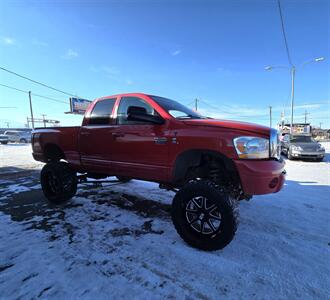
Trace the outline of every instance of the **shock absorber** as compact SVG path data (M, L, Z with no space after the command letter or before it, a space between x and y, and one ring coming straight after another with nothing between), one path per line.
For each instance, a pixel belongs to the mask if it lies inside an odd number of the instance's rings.
M214 161L210 161L209 166L209 176L213 182L219 183L221 178L221 167L218 163Z

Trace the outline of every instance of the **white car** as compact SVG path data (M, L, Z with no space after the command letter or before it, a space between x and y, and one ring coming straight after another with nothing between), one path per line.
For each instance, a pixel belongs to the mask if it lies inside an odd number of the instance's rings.
M9 142L24 143L32 142L31 141L31 131L23 131L9 130L4 132L4 135L8 136L8 138Z

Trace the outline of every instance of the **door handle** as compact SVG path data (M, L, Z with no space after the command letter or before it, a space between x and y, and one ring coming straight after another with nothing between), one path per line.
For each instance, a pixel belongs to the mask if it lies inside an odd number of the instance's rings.
M84 135L90 135L90 132L82 132L79 134Z
M122 137L126 134L122 133L121 133L116 132L112 133L112 135L114 138L121 137Z

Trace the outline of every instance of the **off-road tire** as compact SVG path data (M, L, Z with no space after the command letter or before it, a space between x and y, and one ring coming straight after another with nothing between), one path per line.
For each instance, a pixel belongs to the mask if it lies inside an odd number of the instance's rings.
M119 181L123 183L126 183L132 180L131 178L122 176L116 176L116 177L118 180Z
M67 163L63 162L49 162L42 168L40 176L40 180L43 192L48 201L54 204L60 204L65 202L72 198L76 194L77 188L77 180L76 173L71 169Z
M239 221L239 213L237 201L228 195L230 194L210 180L193 180L186 184L174 197L172 205L172 221L177 232L184 241L191 246L202 250L211 251L221 249L230 243L233 239L237 229ZM187 218L187 207L189 202L197 197L204 197L212 203L214 203L221 216L221 221L217 233L211 234L203 234L193 229Z

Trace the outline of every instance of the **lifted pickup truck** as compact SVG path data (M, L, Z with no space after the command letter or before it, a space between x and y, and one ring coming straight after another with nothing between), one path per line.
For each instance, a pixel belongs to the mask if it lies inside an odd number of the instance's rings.
M79 182L88 178L100 179L115 175L121 182L136 179L157 182L160 187L176 192L172 205L172 220L179 235L191 246L206 250L214 250L224 248L233 239L238 225L238 201L250 198L255 195L278 192L282 188L285 178L284 163L280 158L280 147L278 134L276 130L254 124L206 118L175 101L161 97L137 93L101 97L92 102L87 110L81 127L60 127L48 129L36 129L32 135L33 158L46 163L41 172L41 183L44 194L49 201L58 204L68 200L74 196Z

